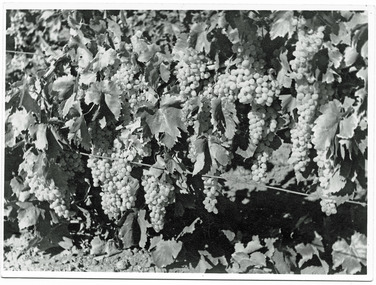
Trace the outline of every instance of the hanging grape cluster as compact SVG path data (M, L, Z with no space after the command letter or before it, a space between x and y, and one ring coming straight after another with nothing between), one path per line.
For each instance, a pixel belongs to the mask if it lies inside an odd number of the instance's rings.
M181 98L185 101L188 97L192 97L198 96L197 89L200 85L200 80L210 79L210 70L214 69L213 61L204 55L199 53L193 48L188 48L184 54L178 62L175 68L175 74L179 83L180 93Z
M166 212L166 207L170 204L174 202L175 197L174 190L174 186L166 182L162 181L153 175L152 174L144 173L141 184L144 188L145 194L145 201L150 211L150 217L151 223L155 231L158 232L162 230L164 226L164 219Z
M205 209L210 213L218 214L218 210L216 206L217 202L217 198L216 197L221 193L221 189L222 187L217 178L205 177L203 177L203 179L204 187L203 192L205 195L203 202Z
M96 187L100 186L102 189L101 195L102 199L102 207L104 211L110 218L117 219L124 212L134 207L136 200L136 193L139 187L139 181L131 176L132 166L131 162L132 162L138 159L138 157L143 155L141 145L142 147L142 140L127 130L123 130L113 143L113 148L108 150L100 155L90 157L88 161L88 167L92 169L93 185Z

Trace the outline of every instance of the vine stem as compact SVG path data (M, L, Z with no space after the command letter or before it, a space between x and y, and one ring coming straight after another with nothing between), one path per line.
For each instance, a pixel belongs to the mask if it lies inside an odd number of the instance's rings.
M266 188L278 191L280 191L288 193L307 197L310 195L308 194L299 192L279 187L267 185L266 184L256 183L257 184L261 186L265 186ZM149 164L137 162L134 162L130 161L129 163L133 164L134 165L157 169L162 170L166 170L165 168L157 167L154 166ZM103 156L91 154L80 152L81 155L84 155L90 157L94 157L103 159L116 160L118 158L114 158ZM224 180L228 180L226 178L219 176L205 174L200 176L204 177L213 178ZM351 200L348 200L344 202L363 206L364 208L367 204L365 203ZM193 175L193 173L189 171L183 171L187 174Z
M36 53L28 52L18 51L10 50L6 50L6 53L15 53L22 54L33 55Z

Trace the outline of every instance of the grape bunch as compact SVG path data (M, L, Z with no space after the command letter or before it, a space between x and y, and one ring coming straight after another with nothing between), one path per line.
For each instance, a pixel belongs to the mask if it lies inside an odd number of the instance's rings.
M60 153L60 154L56 162L64 172L68 175L69 179L73 179L76 174L80 174L84 173L84 165L82 159L82 155L79 153L69 150L65 150Z
M327 192L330 180L334 174L335 166L333 159L325 157L328 150L327 149L325 150L317 150L317 156L314 158L314 162L316 162L318 167L318 176L320 184L320 187L324 190L322 191Z
M217 198L216 198L221 192L221 188L223 187L219 183L217 178L205 177L201 178L203 179L204 187L203 192L205 195L203 202L205 209L210 213L218 214L218 210L216 207L217 202Z
M194 111L197 111L198 107L198 98L196 97L194 98L189 98L184 102L181 110L182 114L182 120L187 127L193 126L197 118L197 112L195 115Z
M139 187L139 181L131 176L132 166L132 162L136 160L141 156L145 154L142 145L142 141L137 135L133 135L129 130L125 129L119 135L113 142L113 148L93 156L88 159L88 167L92 169L93 182L93 186L102 188L101 196L102 200L101 204L104 211L110 218L117 219L125 211L134 207L136 200L136 193Z
M257 146L261 141L265 146L269 146L274 139L278 128L283 122L282 120L278 120L278 112L276 107L274 106L269 107L253 105L251 110L247 115L249 122L249 134L250 140L254 146Z
M175 198L174 191L174 186L166 182L163 182L153 175L151 175L144 173L141 184L144 188L145 192L145 201L150 211L150 217L151 223L155 231L159 232L163 229L164 225L164 219L166 212L166 208L169 204L173 203Z
M234 103L238 98L240 103L247 104L255 103L261 105L271 106L275 97L278 97L280 93L280 88L277 80L275 80L271 74L265 75L263 71L257 69L257 71L251 66L254 61L253 58L247 59L242 59L240 58L236 68L229 71L219 76L217 82L214 87L214 94L221 98L227 98Z
M272 149L268 147L263 144L260 144L260 145L257 149L254 155L253 162L251 169L252 180L256 182L266 183L267 162L270 158L271 157Z
M293 129L291 129L292 151L290 161L293 165L296 172L305 172L306 167L310 160L309 156L309 152L312 147L311 141L312 139L312 132L313 124L316 114L318 103L319 95L315 91L313 85L306 84L302 85L299 85L297 89L297 101L298 121Z
M123 62L115 74L111 77L111 81L115 83L120 89L122 91L127 93L138 88L138 86L141 82L140 81L137 77L138 71L138 67L137 67L127 60L124 59Z
M191 160L192 163L195 163L197 158L197 153L195 145L195 141L197 140L197 136L196 135L192 135L187 139L188 147L187 157Z
M249 104L254 102L259 105L271 106L273 102L275 97L278 97L280 93L280 89L277 80L275 80L271 74L267 75L262 75L259 73L252 73L254 74L244 75L242 79L243 81L239 84L240 90L238 96L239 102L245 104Z
M197 89L200 85L201 80L209 79L210 75L210 70L214 69L213 61L204 55L198 53L194 48L189 48L185 53L180 59L175 68L175 74L179 83L180 91L180 96L184 99L188 98L192 96L194 97L198 95Z
M336 214L337 212L336 204L334 200L329 198L323 198L320 202L322 212L326 214L328 216L333 215L331 214Z
M298 30L298 38L293 55L295 58L290 61L291 69L292 67L293 74L297 80L302 80L304 77L309 83L313 83L316 79L312 73L312 66L311 61L314 55L319 51L321 47L323 42L324 34L325 27L321 26L316 31L312 30L306 31L303 29Z
M28 184L30 188L30 194L34 194L38 201L46 201L50 204L50 208L60 217L64 217L64 218L68 219L70 214L67 205L66 199L67 193L67 189L60 188L56 186L54 180L50 179L44 178L46 177L30 174L25 179L26 184Z

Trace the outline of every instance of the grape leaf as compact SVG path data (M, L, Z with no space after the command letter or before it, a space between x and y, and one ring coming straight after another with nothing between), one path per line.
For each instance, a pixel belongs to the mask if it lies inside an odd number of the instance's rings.
M95 236L90 243L91 247L90 252L91 255L101 255L105 253L105 241L101 240L100 237L96 236Z
M343 55L342 54L339 50L338 48L332 46L331 45L329 49L328 47L328 54L330 62L332 63L335 68L339 68L341 63L343 59Z
M198 223L201 224L202 222L203 221L199 218L196 218L191 224L191 225L184 227L184 228L181 233L180 233L176 239L178 239L186 234L190 234L193 233L196 228L196 224Z
M46 133L47 129L47 125L45 124L36 124L32 126L31 125L29 129L32 136L36 135L36 138L34 142L35 143L35 147L40 150L44 150L47 148L48 144Z
M28 90L27 81L25 80L23 85L21 88L21 97L19 105L20 107L23 106L28 112L32 112L38 116L39 118L41 110L39 105L36 100L31 97L29 92Z
M283 252L279 251L280 250L275 250L274 255L273 253L272 259L276 268L278 273L283 274L289 274L291 271L291 266L289 262L285 259Z
M34 125L36 121L32 114L23 109L20 110L16 110L13 114L8 117L8 122L12 123L13 129L12 127L13 131L14 138L21 134L22 131L29 130L30 126Z
M341 103L336 99L324 105L320 108L321 115L317 118L314 124L313 131L313 137L312 141L315 146L316 150L324 150L329 147L333 139L337 132L338 127L341 115L340 111Z
M353 138L354 134L359 122L359 119L357 115L356 114L352 114L352 115L348 117L341 120L340 122L339 129L339 133L336 135L340 138L346 139L350 139Z
M275 250L274 243L279 239L277 238L266 238L264 239L265 245L266 246L268 250L265 254L267 257L272 258L273 254L274 256Z
M21 207L18 211L17 220L18 218L18 225L21 230L30 226L35 226L38 221L39 218L44 212L45 211L33 205L31 203L28 207L23 209Z
M245 248L243 244L244 243L239 242L234 245L235 252L242 252L248 254L250 254L262 248L263 247L261 244L258 236L252 236L252 241L248 242L248 243Z
M236 132L236 127L239 122L237 115L236 108L234 103L226 100L224 100L221 105L222 106L222 110L225 122L225 135L228 139L232 140Z
M330 179L329 181L328 190L331 193L336 193L342 190L345 186L347 182L347 179L340 174L340 171L337 170Z
M196 161L194 165L194 169L192 174L195 175L199 173L205 173L210 169L211 165L211 160L210 155L208 152L207 139L205 138L198 138L194 143L196 150L197 155L196 157Z
M18 178L17 177L13 177L10 182L10 185L14 194L18 197L20 196L20 194L24 188L25 188L24 183L20 182ZM25 202L23 201L22 201L20 202Z
M112 92L113 93L106 93L104 96L106 104L111 111L114 115L115 119L118 120L120 116L121 110L121 100L119 94L120 93L116 93Z
M170 77L170 64L166 64L162 62L160 65L160 71L159 69L160 75L161 77L164 82L167 83L169 81Z
M253 157L254 154L256 149L257 149L257 146L253 143L251 139L249 139L248 145L246 150L244 150L239 147L238 148L235 153L241 156L245 159L247 159Z
M333 45L337 45L340 43L347 44L345 45L350 45L351 43L351 34L348 30L344 22L340 22L338 25L339 29L337 34L333 33L330 34L330 38Z
M80 74L79 80L79 84L83 84L89 86L91 85L89 84L96 82L97 78L97 74L93 72L88 72Z
M72 96L71 96L65 101L63 111L62 109L62 113L63 117L65 117L73 111L74 111L75 114L82 114L81 105L80 107L80 102L76 100L76 94L72 94Z
M287 54L288 51L286 50L285 52L281 52L280 57L279 55L280 60L281 68L277 75L277 80L281 86L285 87L286 88L290 88L292 83L292 78L288 75L291 73L291 69L288 61Z
M202 22L200 23L194 23L191 28L191 37L195 37L196 38L195 49L200 52L204 51L207 53L211 52L210 51L211 44L209 41L206 35L210 32L208 31L210 30L206 31L206 24Z
M282 109L285 113L289 113L292 114L294 109L297 107L296 98L294 97L290 94L285 94L287 95L279 95L278 99L279 98L281 102Z
M294 32L294 27L292 24L293 17L294 13L293 11L282 11L275 13L275 15L274 20L271 26L270 33L271 38L272 40L278 37L285 37L286 34L289 34L288 37L291 38Z
M301 243L297 245L296 244L295 248L298 254L300 254L302 258L299 261L298 266L301 267L307 261L311 260L313 256L313 255L318 253L316 247L315 247L310 244L305 245L304 243Z
M80 74L88 69L89 66L91 66L91 63L93 59L93 56L91 52L84 46L85 47L78 47L77 50L78 68L77 70L79 74Z
M71 75L66 75L68 76L63 76L58 78L53 82L52 86L52 90L56 91L58 94L58 96L59 100L63 100L68 98L72 93L73 91L73 87L75 83L75 77Z
M181 129L186 133L186 128L181 118L182 118L181 109L176 108L172 106L167 105L163 105L163 106L154 113L156 114L150 115L148 112L146 115L146 121L153 135L161 133L167 134L172 138L167 142L166 146L171 149L176 142L178 137L181 137Z
M154 262L159 268L163 268L173 263L176 258L181 250L182 248L182 242L180 241L177 242L174 238L170 240L161 240L158 244L157 242L156 247L152 254L151 254Z
M363 81L364 79L365 86L367 86L368 78L368 67L362 67L356 74L357 77L362 79Z
M301 270L300 274L319 274L323 275L328 273L327 272L324 267L318 266L309 266Z
M188 48L189 48L188 35L185 33L181 33L178 38L173 48L172 53L174 57L175 60L179 60L185 53Z
M134 238L134 231L133 227L135 220L135 213L129 213L124 223L120 229L119 228L119 232L118 236L123 243L123 247L127 249L128 248L137 244L137 243Z
M107 19L108 25L108 30L114 34L114 36L119 38L120 40L122 35L122 34L119 24L116 23L116 22L109 19Z
M140 234L139 246L142 248L145 248L147 241L147 229L152 226L150 224L145 218L146 212L146 210L140 210L138 213L137 217L137 221L139 225L141 233Z
M336 268L342 265L342 269L346 271L347 274L354 274L361 271L361 264L367 266L367 240L366 235L355 232L351 238L351 243L349 246L344 239L335 242L332 247L333 268Z
M115 63L116 55L116 51L112 49L105 50L105 48L100 46L98 46L98 52L95 57L92 61L93 71L96 72L100 71L108 66L112 65Z
M347 47L346 47L344 55L344 59L345 65L346 67L350 66L354 64L358 56L358 52L357 52L355 47L349 47L351 46Z
M222 231L228 240L231 242L235 239L235 235L236 237L235 233L229 230L222 230Z
M160 47L155 44L153 44L149 45L145 40L141 38L141 33L137 33L131 37L131 42L133 47L133 51L138 54L138 61L145 63L152 59L155 54L160 51Z

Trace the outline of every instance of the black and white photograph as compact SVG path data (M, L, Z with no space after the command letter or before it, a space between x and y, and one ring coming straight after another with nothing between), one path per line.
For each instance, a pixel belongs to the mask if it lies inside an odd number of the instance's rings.
M102 5L101 10L87 4L75 9L61 7L41 9L16 5L3 8L4 23L3 78L3 161L1 275L5 277L194 279L273 280L284 279L366 281L373 279L373 225L370 181L374 180L372 164L370 118L375 118L374 93L374 49L374 32L375 6L313 8L289 6L285 8L227 7L161 9L145 7Z

